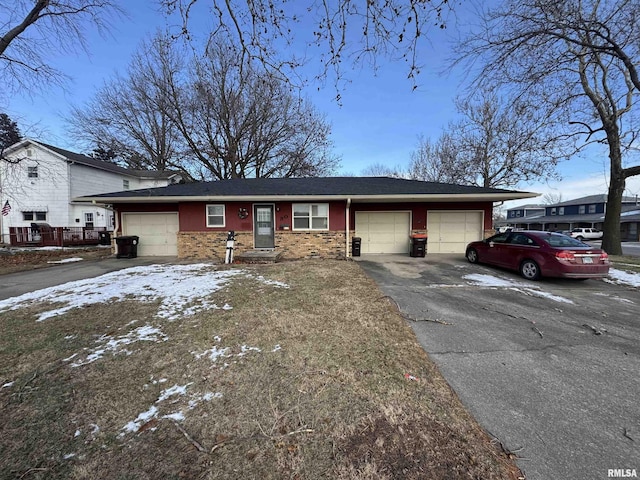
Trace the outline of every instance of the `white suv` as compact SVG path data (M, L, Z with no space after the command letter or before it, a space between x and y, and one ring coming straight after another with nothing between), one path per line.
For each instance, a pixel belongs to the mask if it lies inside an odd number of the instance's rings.
M585 240L590 240L601 239L603 236L603 232L599 230L592 228L575 228L571 231L570 236L580 241Z

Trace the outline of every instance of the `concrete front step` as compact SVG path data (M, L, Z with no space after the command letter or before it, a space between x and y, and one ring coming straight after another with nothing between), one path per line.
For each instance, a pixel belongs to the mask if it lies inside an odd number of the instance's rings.
M276 263L280 258L282 254L281 252L274 250L263 250L255 249L253 250L247 251L240 253L234 255L234 261L238 262L249 263Z

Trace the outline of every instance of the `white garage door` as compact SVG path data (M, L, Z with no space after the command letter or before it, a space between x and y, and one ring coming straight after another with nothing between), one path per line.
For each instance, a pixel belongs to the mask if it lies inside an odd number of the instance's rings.
M178 213L125 213L123 216L123 234L129 236L134 235L140 237L137 252L138 256L177 256L177 251Z
M361 253L409 253L410 212L356 212L355 218L356 226L356 232L355 236L362 238Z
M464 253L466 245L472 241L481 240L483 237L483 211L428 211L427 216L428 246L428 253Z

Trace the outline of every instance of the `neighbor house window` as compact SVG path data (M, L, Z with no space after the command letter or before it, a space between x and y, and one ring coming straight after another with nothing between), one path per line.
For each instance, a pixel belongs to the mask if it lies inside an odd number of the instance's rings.
M129 190L130 188L129 180L127 179L123 179L123 189L125 190Z
M579 214L585 214L586 209L584 205L580 205L579 208Z
M564 207L559 207L558 212L559 215L564 215Z
M36 166L31 166L27 167L28 178L38 178L38 167Z
M595 213L596 211L596 205L589 205L588 210L589 213Z
M94 224L94 216L93 212L86 212L85 214L84 212L85 227L89 228L93 228Z
M26 211L21 213L23 213L23 220L26 221L46 221L46 212L38 211Z
M328 230L328 226L329 208L328 204L293 204L293 230Z
M225 209L224 205L207 205L206 208L207 223L207 227L225 227Z
M551 208L551 215L555 215L557 214L557 210L554 206L554 208Z
M516 214L517 217L521 217L521 211L517 211Z

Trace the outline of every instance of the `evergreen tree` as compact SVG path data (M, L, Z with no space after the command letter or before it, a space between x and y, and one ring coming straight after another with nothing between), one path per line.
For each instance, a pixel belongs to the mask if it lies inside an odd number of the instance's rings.
M8 147L22 140L22 137L19 131L18 126L16 122L10 119L8 115L4 113L0 113L0 152L2 152Z

